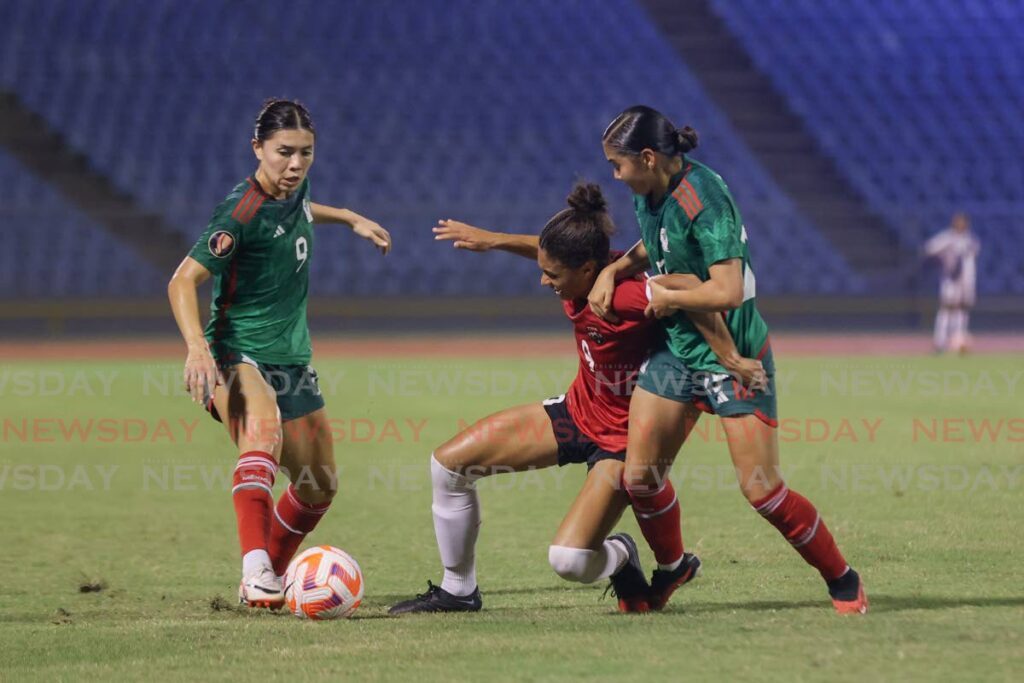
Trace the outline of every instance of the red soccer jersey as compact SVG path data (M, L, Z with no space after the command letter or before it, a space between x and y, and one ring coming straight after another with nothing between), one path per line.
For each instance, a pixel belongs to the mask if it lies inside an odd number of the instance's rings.
M578 429L601 448L610 452L624 451L627 444L629 401L640 367L650 352L659 334L659 321L643 316L648 302L643 279L629 279L617 283L613 299L613 309L620 319L618 324L602 320L591 311L586 301L564 301L563 306L574 327L577 351L580 359L578 374L567 392L568 410Z

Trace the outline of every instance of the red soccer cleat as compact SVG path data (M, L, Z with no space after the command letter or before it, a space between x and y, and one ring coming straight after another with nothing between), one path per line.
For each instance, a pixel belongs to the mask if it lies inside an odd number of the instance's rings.
M697 577L700 573L701 561L697 556L691 553L685 553L678 568L672 571L655 570L652 577L650 594L648 600L650 609L658 611L662 609L676 589Z

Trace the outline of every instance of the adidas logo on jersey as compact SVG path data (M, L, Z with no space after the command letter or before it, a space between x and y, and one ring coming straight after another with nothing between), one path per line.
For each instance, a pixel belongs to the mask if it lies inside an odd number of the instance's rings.
M273 237L276 238L284 234L286 232L285 231L281 225L278 225L275 232L274 233Z

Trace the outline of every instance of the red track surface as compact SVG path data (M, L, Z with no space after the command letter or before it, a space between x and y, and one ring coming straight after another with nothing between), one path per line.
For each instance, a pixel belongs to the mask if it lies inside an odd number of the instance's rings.
M339 338L322 338L314 342L314 353L317 358L340 357L492 357L496 356L535 357L574 353L570 335L493 335L484 336L410 336ZM184 346L180 341L169 339L88 339L84 340L0 342L0 360L72 360L164 359L184 356ZM929 354L931 349L929 335L845 334L780 334L771 336L776 357L795 356L900 356ZM972 349L973 353L1003 353L1024 352L1024 335L978 335Z

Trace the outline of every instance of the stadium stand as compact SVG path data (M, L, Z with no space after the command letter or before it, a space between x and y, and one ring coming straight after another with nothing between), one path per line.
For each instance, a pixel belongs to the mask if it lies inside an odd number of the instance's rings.
M161 0L112 4L94 0L10 0L0 35L0 84L62 133L96 170L191 240L201 232L213 206L254 166L248 144L252 119L264 96L294 96L308 103L318 127L318 160L312 174L316 199L347 205L380 221L396 235L396 249L388 259L376 258L350 236L329 230L318 235L312 293L322 295L407 294L539 294L535 265L500 255L465 256L433 243L430 228L436 219L450 217L505 229L536 230L561 204L575 178L598 180L607 189L620 230L618 245L630 243L637 233L626 190L613 182L598 143L603 126L623 107L644 101L699 129L703 139L697 156L721 172L738 198L748 227L761 293L846 293L862 291L863 282L789 200L729 128L729 123L639 6L630 0L505 3L498 0L456 0L443 12L417 2L335 4L301 0L271 11L266 3L219 0Z
M954 210L968 211L982 243L978 284L980 293L1012 294L1024 291L1024 187L1024 4L1011 0L919 0L860 2L834 0L712 0L717 11L743 43L759 67L766 71L825 151L832 156L846 179L897 230L903 243L917 249L927 236L946 226Z
M57 192L21 165L4 150L0 150L0 185L5 189L5 200L0 212L4 224L5 244L0 253L0 290L5 298L153 296L163 291L167 278L111 237L99 226L65 203Z

